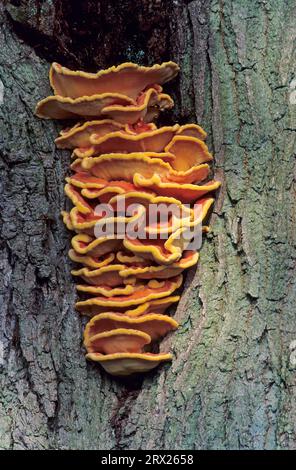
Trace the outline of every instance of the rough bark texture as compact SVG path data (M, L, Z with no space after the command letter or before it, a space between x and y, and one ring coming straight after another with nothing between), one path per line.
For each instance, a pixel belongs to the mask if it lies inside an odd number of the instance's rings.
M253 449L296 448L295 363L290 345L296 338L296 285L295 270L296 250L295 151L295 52L296 20L294 0L214 0L196 1L174 0L93 1L69 2L58 0L1 1L1 81L5 94L1 102L1 211L1 337L3 356L1 365L0 446L5 449L175 449ZM180 63L182 73L169 88L176 101L175 111L162 119L201 123L209 133L209 144L216 157L216 176L223 181L212 218L212 232L203 245L199 267L188 274L181 302L175 314L183 327L163 343L163 349L171 348L175 357L172 366L165 366L144 377L125 381L110 378L97 367L85 362L82 344L82 320L74 310L75 291L67 255L70 236L62 224L59 214L64 205L63 182L70 160L69 153L55 150L53 140L61 126L52 121L43 121L34 117L33 110L37 101L49 93L48 74L49 62L57 60L68 66L94 70L127 60L148 64L170 59Z

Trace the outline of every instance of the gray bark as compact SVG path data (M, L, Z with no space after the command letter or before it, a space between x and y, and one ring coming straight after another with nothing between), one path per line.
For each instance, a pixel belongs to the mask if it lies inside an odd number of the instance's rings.
M256 449L296 449L295 367L291 343L296 339L295 221L296 217L295 188L295 66L296 10L294 0L166 1L83 1L80 9L60 0L7 1L1 2L1 33L0 78L4 88L3 101L0 105L1 121L1 211L1 275L0 282L2 359L0 394L0 446L4 449ZM173 363L143 377L121 380L109 377L96 366L85 361L82 340L83 321L74 309L75 289L67 253L70 237L63 225L59 213L66 203L63 193L64 178L70 164L70 154L56 150L53 143L61 124L35 118L33 112L36 102L49 94L48 74L49 62L57 60L67 66L93 70L129 60L145 64L169 59L177 61L181 68L180 78L166 88L175 98L176 109L163 117L163 121L198 122L209 132L209 145L215 156L215 176L223 182L211 220L212 231L204 243L198 268L188 273L181 301L175 315L183 327L163 342L162 350L171 349L175 355Z

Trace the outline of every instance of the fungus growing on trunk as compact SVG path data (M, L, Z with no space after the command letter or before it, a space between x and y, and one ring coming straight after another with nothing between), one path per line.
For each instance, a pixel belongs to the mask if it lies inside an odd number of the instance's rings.
M155 353L158 341L167 334L178 328L178 323L164 312L181 299L177 291L182 283L184 271L197 264L199 257L198 248L192 245L192 239L199 233L208 232L208 226L203 225L214 201L212 194L221 184L217 181L208 179L213 158L205 142L207 134L198 124L189 124L158 127L152 122L161 110L173 107L172 98L163 92L162 85L176 76L180 68L173 61L148 67L127 63L94 73L70 70L56 63L51 64L50 83L54 93L37 104L36 115L43 118L75 119L79 121L73 127L62 130L55 141L57 148L72 150L71 175L66 178L65 193L74 206L69 212L62 212L64 222L69 230L74 231L69 257L76 265L71 274L79 280L77 291L82 296L76 304L77 311L90 318L84 333L84 345L87 351L86 358L99 363L110 374L123 376L151 370L161 363L173 359L170 353ZM113 232L104 231L112 223Z

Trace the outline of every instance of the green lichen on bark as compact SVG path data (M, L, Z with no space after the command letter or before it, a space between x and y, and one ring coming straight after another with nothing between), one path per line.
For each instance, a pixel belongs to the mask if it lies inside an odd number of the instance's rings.
M141 379L124 382L106 376L96 367L85 362L81 345L82 323L74 309L74 287L66 254L70 239L60 220L59 213L64 204L63 179L70 161L70 156L53 148L57 127L53 122L37 120L32 111L37 100L48 94L47 60L54 60L54 50L31 43L25 35L30 30L39 41L53 34L32 20L26 26L25 3L13 8L6 2L14 23L2 12L2 51L0 78L4 85L4 100L1 106L1 174L4 181L1 202L1 267L4 275L1 280L2 326L5 362L1 372L0 442L1 448L162 449L253 449L296 448L295 368L290 360L290 344L296 337L295 300L296 296L295 269L295 105L291 99L290 85L295 76L295 1L232 0L228 1L141 2L149 20L146 31L139 3L134 1L137 28L124 45L116 44L112 56L136 60L140 54L144 62L172 59L180 63L182 76L171 86L177 105L173 119L196 120L206 128L215 158L215 174L223 183L211 220L212 231L204 242L198 269L189 273L176 315L182 327L162 344L163 351L170 347L174 354L173 366L165 366ZM108 41L93 64L88 63L97 44L87 44L93 37L84 36L83 45L90 48L87 57L77 55L82 67L108 65ZM69 35L62 41L58 54L74 61ZM50 24L59 29L65 20L58 1ZM122 2L120 28L129 12L128 2ZM167 21L161 44L156 43L164 17ZM95 3L88 0L89 8L84 7L84 20ZM26 43L16 37L11 24ZM158 10L153 16L153 6L156 2ZM73 33L67 23L67 34Z

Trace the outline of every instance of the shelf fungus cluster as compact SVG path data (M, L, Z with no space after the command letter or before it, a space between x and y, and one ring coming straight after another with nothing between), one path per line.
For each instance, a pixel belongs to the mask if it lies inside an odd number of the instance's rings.
M196 124L191 124L157 127L153 122L162 110L169 109L174 105L171 97L163 92L162 85L176 76L179 69L174 62L148 67L127 63L95 73L73 71L53 62L50 71L50 83L54 94L37 103L36 114L39 118L76 119L75 126L62 130L54 142L59 149L72 149L71 175L66 178L65 193L74 205L70 211L62 213L64 222L68 229L74 232L69 256L76 266L72 273L76 280L79 297L76 307L81 314L90 317L83 334L87 359L98 362L112 375L126 375L150 370L162 362L171 360L171 354L157 352L159 340L178 327L178 323L164 312L178 301L184 270L197 264L201 233L207 231L206 219L213 202L213 192L220 183L209 178L212 157L205 143L206 132Z

